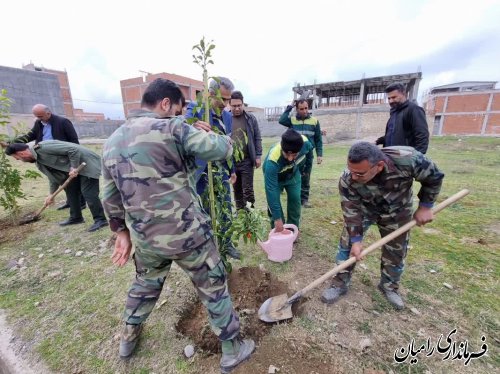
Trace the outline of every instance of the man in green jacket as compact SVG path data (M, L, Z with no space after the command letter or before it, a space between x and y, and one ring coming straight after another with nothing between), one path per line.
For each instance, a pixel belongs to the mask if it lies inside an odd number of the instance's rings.
M292 129L288 129L282 136L281 142L274 145L269 151L265 159L263 166L265 189L268 206L268 212L271 218L271 225L278 232L283 231L283 225L285 221L284 215L280 199L281 192L285 189L287 193L287 218L286 223L291 223L300 226L301 208L300 196L301 190L301 174L299 170L301 165L305 160L307 155L314 147L307 138Z
M80 201L80 193L85 197L95 223L87 230L92 232L108 225L99 197L99 179L101 171L101 159L96 153L81 145L57 140L47 140L32 146L22 143L12 143L6 149L6 154L24 162L36 163L39 170L48 177L51 195L70 176L75 177L65 189L70 206L70 217L58 224L62 226L84 223ZM53 199L50 194L45 200L46 205L53 204ZM78 174L76 170L83 161L87 164Z
M279 119L280 124L293 129L302 135L306 136L316 150L317 158L317 163L321 164L323 155L322 140L322 135L320 125L318 120L310 115L309 112L308 103L306 99L300 99L293 102L295 105L296 111L296 115L290 116L293 105L289 105ZM306 208L310 208L313 206L309 203L310 183L310 178L314 159L313 148L307 154L304 162L301 166L300 172L302 177L301 188L301 204Z

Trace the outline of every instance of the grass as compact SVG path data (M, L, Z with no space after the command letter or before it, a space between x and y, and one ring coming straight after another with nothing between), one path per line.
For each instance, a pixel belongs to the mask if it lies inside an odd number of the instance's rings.
M379 258L376 254L365 259L366 270L357 266L352 287L360 293L353 313L347 304L334 310L318 306L314 314L297 318L288 326L276 327L283 334L291 330L314 336L328 346L328 333L319 330L334 331L323 322L340 320L342 310L352 319L353 325L335 325L335 332L342 330L347 334L364 334L374 339L378 337L388 346L387 351L379 347L360 356L355 350L342 353L354 372L362 372L366 368L397 372L410 372L410 365L395 366L391 356L396 346L406 343L422 329L434 338L456 326L475 348L481 336L485 335L490 348L489 354L476 361L469 372L491 372L500 367L498 350L500 306L499 297L500 183L500 138L445 137L432 139L428 154L446 174L439 202L466 187L472 192L464 199L439 213L435 221L425 227L412 230L411 239L412 248L408 253L402 287L407 305L420 311L423 315L417 318L411 314L396 314L376 288L379 275ZM92 221L88 209L84 211L87 224L62 229L55 224L66 217L66 213L47 208L38 223L8 230L10 241L0 241L0 308L6 310L8 321L22 341L30 343L32 355L40 358L53 372L118 373L196 373L204 370L205 358L199 355L187 361L181 350L189 341L175 332L174 326L188 299L193 299L194 292L187 278L175 266L167 282L173 291L166 304L152 314L145 328L136 359L128 363L117 360L116 353L120 319L127 289L134 275L132 263L118 270L110 262L109 231L104 229L90 234L85 231ZM304 209L298 252L308 254L301 258L311 274L319 276L317 262L333 268L342 221L337 185L349 146L345 144L326 145L323 165L313 167L311 198L313 209ZM281 264L266 261L267 256L260 248L242 244L244 259L238 266L257 266L262 263L278 278L294 279L295 259ZM21 202L24 213L41 207L48 185L43 178L23 184L29 199ZM458 366L446 366L436 358L411 366L411 373L438 372L455 372ZM258 169L255 173L257 208L266 209L262 171ZM21 270L5 270L7 262L22 259L26 267ZM365 293L369 312L375 310L381 317L368 317L359 306ZM373 228L365 240L369 243L378 239L379 233ZM266 151L274 141L266 139L263 145ZM30 168L34 166L15 162L21 168ZM5 212L0 211L0 218L7 219ZM75 257L76 251L83 251L83 256ZM443 283L452 285L453 289L444 288ZM321 348L332 354L340 352ZM433 228L434 232L426 232L424 228Z

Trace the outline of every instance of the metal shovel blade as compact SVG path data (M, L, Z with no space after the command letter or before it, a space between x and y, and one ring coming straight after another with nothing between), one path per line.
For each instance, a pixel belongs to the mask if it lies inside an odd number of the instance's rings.
M22 218L21 219L19 223L21 225L27 224L38 221L40 218L40 214L36 214L29 214L25 216Z
M277 296L269 298L262 304L258 311L258 315L260 320L270 323L293 318L292 308L291 310L292 304L287 302L288 298L287 294L282 294Z

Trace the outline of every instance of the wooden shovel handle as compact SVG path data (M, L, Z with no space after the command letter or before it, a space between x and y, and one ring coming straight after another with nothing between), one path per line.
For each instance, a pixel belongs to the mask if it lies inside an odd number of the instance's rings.
M50 195L51 200L52 199L64 189L75 177L71 176L69 176L62 185L59 186L55 192ZM75 171L78 173L86 166L86 162L82 162ZM35 213L34 217L36 217L42 213L43 211L47 206L45 203L44 205L40 210Z
M329 271L305 287L290 298L287 302L296 300L312 289L324 282L342 270L347 268L356 262L356 257L350 257L350 258ZM362 251L361 256L366 256L378 248L408 231L417 224L415 220L411 220L411 221L384 237L375 242ZM463 189L434 207L431 211L435 214L469 194L469 190Z

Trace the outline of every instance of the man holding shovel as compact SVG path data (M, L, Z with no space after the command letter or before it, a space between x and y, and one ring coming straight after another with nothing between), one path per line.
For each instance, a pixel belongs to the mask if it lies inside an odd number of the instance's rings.
M398 146L379 149L376 145L366 142L357 142L351 148L348 155L347 168L342 175L339 182L339 188L344 219L344 228L341 236L336 259L338 265L353 255L358 261L363 248L363 235L371 224L376 224L382 237L387 235L414 219L419 227L433 220L432 208L440 191L444 175L431 160L411 147ZM403 272L409 236L408 232L390 241L382 247L381 266L381 279L378 287L393 307L399 310L404 308L404 303L398 291L401 276ZM323 292L321 299L324 303L332 304L348 291L355 264L337 274L332 281L332 286ZM418 194L419 206L413 214L412 180L416 180L422 184Z
M66 220L59 223L60 226L79 224L84 222L80 201L80 194L84 195L95 222L87 231L92 232L108 225L99 197L99 179L101 171L101 161L99 155L85 147L77 144L54 140L41 141L33 147L23 143L14 143L7 146L4 153L24 162L36 163L38 169L48 177L51 194L70 176L75 177L65 188L70 206L70 217ZM87 164L78 174L76 169L83 161ZM45 200L46 206L53 203L52 194Z

